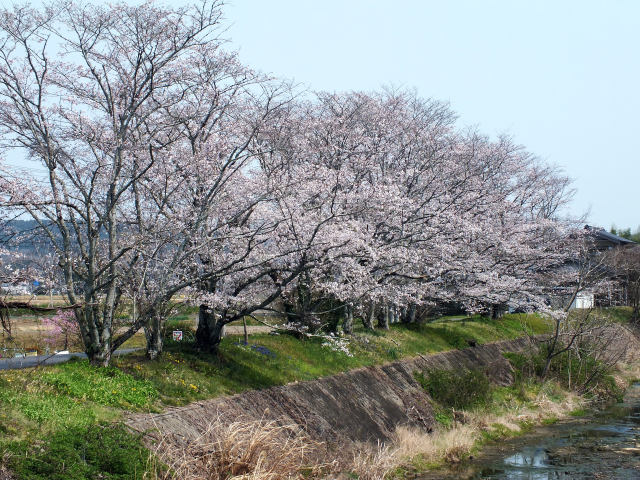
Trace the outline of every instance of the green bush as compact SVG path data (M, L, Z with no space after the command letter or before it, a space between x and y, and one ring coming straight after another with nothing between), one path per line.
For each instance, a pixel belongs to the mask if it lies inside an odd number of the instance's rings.
M476 369L457 371L442 369L433 369L425 372L416 374L416 379L433 400L444 406L448 406L457 409L465 409L485 405L489 399L491 392L491 386L487 377L484 373Z
M103 479L107 480L142 479L149 462L149 452L142 444L139 437L131 434L121 425L94 425L70 428L55 432L36 448L31 448L24 443L12 445L11 468L20 480L84 480Z
M592 356L588 347L579 345L573 350L568 350L554 357L551 362L547 378L557 381L565 388L578 391L582 393L588 391L597 392L602 398L621 398L622 392L611 375L611 368ZM521 353L503 353L515 369L514 377L517 383L533 377L541 377L545 364L547 353L546 345L542 345L539 349L529 354Z

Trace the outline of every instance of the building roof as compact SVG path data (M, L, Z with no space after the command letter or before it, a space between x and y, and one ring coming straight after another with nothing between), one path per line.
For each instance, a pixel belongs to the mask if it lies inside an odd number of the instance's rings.
M611 233L607 231L603 228L595 227L589 225L585 225L585 229L589 231L594 238L597 244L598 248L605 248L622 245L635 244L636 242L619 236Z

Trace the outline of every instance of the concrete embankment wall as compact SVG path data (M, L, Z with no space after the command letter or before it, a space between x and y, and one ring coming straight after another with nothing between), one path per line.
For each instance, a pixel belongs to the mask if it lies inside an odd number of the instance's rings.
M511 367L501 353L508 351L520 351L527 345L526 339L518 339L408 359L384 365L362 368L312 381L301 382L193 403L185 407L174 408L160 414L137 414L128 419L128 426L159 440L166 435L183 437L186 442L201 435L213 420L234 421L272 420L284 425L298 424L314 439L333 443L343 440L370 441L386 440L399 425L409 425L431 430L434 423L433 413L428 396L414 378L414 372L429 369L458 369L479 368L486 372L493 382L504 385L512 382Z
M160 440L169 434L174 442L182 440L186 444L204 433L212 422L217 419L223 422L246 421L274 421L282 425L298 425L314 439L336 445L346 441L365 441L374 442L387 440L399 425L418 427L430 431L434 425L434 415L428 396L413 377L415 372L430 369L460 370L474 368L483 370L492 382L503 385L513 382L511 366L502 353L522 351L528 344L528 339L522 338L435 354L415 357L380 366L366 367L312 381L301 382L197 402L184 407L174 408L159 414L137 414L130 417L126 423L133 429L145 433L153 440ZM622 361L640 360L640 340L636 334L623 326L609 333L614 341L608 343L607 350Z

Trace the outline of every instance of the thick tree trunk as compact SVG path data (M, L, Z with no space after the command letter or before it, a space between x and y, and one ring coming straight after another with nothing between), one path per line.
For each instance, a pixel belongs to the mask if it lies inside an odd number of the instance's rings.
M146 355L148 359L155 360L163 352L163 318L158 315L154 315L144 327L144 329L146 340Z
M87 356L89 359L91 365L98 366L103 366L105 367L109 365L111 356L110 345L104 343L100 344L93 344L85 348Z
M216 315L215 311L204 305L200 305L199 310L198 325L196 333L196 346L202 351L213 353L217 353L219 345L224 334L224 324L221 318Z
M353 333L353 306L350 304L346 304L344 308L343 330L345 334L349 334L349 335Z
M111 330L101 322L101 314L100 310L94 307L87 307L80 312L76 312L76 319L79 323L81 334L85 349L85 352L91 364L95 366L108 366L111 358Z
M374 330L375 308L375 303L371 303L368 315L363 313L362 317L362 321L364 328L370 330Z
M388 305L384 304L382 308L382 313L378 318L378 327L387 330L389 330L389 309Z
M400 309L399 307L399 312L398 321L404 323L408 323L408 311L407 307L401 307Z
M405 321L408 323L415 323L416 319L417 306L413 303L409 305L406 316L405 317Z
M498 319L502 318L505 312L504 306L500 305L492 305L491 308L491 318L495 320Z

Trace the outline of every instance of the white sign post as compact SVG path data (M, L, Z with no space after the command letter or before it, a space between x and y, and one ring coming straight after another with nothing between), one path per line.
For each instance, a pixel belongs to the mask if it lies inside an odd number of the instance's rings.
M181 331L176 331L173 331L173 340L178 342L183 340L183 332Z

